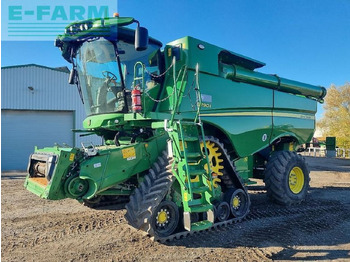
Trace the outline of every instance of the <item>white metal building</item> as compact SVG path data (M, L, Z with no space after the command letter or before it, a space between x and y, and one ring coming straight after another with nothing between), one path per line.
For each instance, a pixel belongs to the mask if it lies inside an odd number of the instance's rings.
M29 156L34 151L34 146L43 147L52 146L56 143L60 145L66 144L70 146L76 146L80 147L80 142L89 142L100 143L101 139L95 136L80 137L80 133L73 133L71 129L82 129L82 122L86 116L84 110L80 97L75 86L68 84L69 71L66 67L62 68L53 68L33 64L14 66L2 67L1 72L2 76L1 91L1 166L2 171L9 170L26 170Z

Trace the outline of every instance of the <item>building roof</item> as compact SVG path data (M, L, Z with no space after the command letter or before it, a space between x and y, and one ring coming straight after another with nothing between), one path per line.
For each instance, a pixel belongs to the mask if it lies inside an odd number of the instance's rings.
M61 72L68 73L69 73L69 69L66 66L54 68L53 67L49 67L41 65L33 64L23 64L25 65L21 65L7 66L1 67L1 69L9 69L14 68L31 67L37 67L41 68L48 69Z

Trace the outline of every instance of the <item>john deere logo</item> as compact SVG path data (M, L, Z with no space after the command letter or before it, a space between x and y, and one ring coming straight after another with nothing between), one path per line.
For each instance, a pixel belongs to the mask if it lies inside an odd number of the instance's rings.
M268 134L263 134L262 139L263 143L264 142L266 141L268 136L266 135Z

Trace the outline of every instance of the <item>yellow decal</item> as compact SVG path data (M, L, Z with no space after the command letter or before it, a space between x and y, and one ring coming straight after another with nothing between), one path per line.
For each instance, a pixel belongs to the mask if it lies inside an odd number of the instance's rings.
M211 104L209 103L201 103L201 107L207 108L211 108Z
M186 192L185 191L183 196L185 201L188 201L188 193Z
M289 143L289 151L294 151L294 143L290 142L292 143Z
M73 153L71 153L69 159L69 161L73 161L75 156L75 154Z
M184 151L182 141L179 141L180 150L183 151ZM187 148L187 142L185 142L185 148Z
M136 152L134 147L129 148L123 149L122 150L123 158L129 160L137 159L136 158Z
M172 49L170 48L168 48L168 57L171 57L172 53Z

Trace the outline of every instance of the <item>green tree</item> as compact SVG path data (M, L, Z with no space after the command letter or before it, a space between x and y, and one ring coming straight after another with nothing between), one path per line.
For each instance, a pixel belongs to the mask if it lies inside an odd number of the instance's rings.
M325 98L324 109L325 110L323 116L318 123L318 127L322 130L323 136L335 136L336 140L337 146L342 147L350 148L350 83L346 83L346 84L337 88L334 84L328 89L327 94Z

